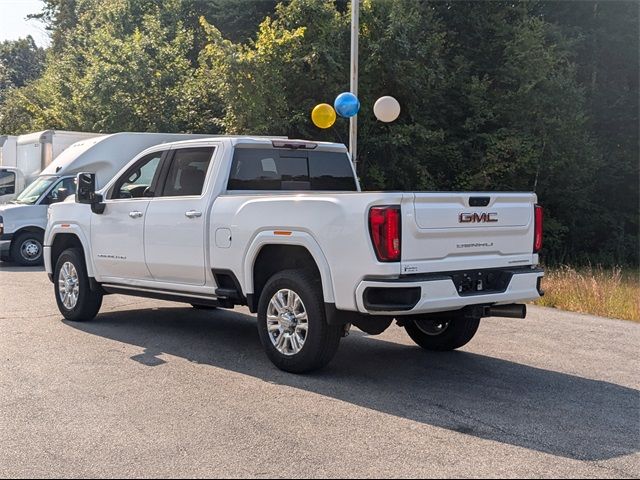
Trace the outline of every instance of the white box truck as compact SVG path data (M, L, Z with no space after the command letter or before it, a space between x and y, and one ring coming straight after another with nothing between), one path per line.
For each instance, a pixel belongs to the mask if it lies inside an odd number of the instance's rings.
M16 167L16 158L17 136L9 135L0 135L0 166L5 167Z
M206 137L211 135L152 133L118 133L90 138L89 134L85 134L87 138L69 146L51 163L42 172L16 199L5 205L0 206L0 260L11 260L23 265L39 265L42 261L42 242L47 220L47 210L49 205L60 202L69 196L75 194L75 176L80 172L88 171L96 174L97 185L103 187L117 171L140 152L152 146L168 142ZM48 158L58 152L55 147L62 148L63 141L45 143L47 147L41 151ZM34 142L32 151L22 152L25 159L30 155L35 158L38 152ZM42 133L32 134L30 141L39 142L43 137ZM71 137L62 135L59 140ZM17 142L19 148L21 139ZM21 157L19 153L18 163ZM47 162L43 159L43 165Z
M51 164L54 159L68 147L78 141L95 137L101 135L94 133L67 131L47 130L18 136L0 136L0 204L5 203L14 198L39 175L41 171Z

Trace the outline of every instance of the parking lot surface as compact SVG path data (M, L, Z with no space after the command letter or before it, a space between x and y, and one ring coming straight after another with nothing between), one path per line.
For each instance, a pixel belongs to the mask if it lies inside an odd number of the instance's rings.
M0 477L114 476L119 477L364 477L640 477L640 324L532 307L527 320L484 319L475 340L458 352L431 354L415 346L401 328L393 327L377 338L355 330L342 343L336 359L322 372L298 377L276 370L263 354L253 317L246 309L197 311L187 305L119 296L106 296L100 316L90 323L66 323L56 309L52 286L41 269L27 269L0 264Z

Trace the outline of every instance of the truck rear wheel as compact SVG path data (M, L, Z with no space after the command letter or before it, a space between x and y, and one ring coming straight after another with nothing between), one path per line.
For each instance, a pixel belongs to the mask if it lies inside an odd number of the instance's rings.
M421 347L427 350L436 351L450 351L461 347L465 345L473 338L477 331L480 320L479 318L468 318L461 316L441 320L428 318L417 320L411 320L405 325L405 329L413 341Z
M38 266L43 264L43 233L33 232L24 232L19 234L18 234L11 244L11 260L23 266Z
M316 278L302 270L287 270L276 274L268 280L261 293L258 308L258 328L261 341L270 360L280 369L292 373L305 373L324 367L331 361L337 351L344 327L329 325L326 320L323 297L321 287Z
M59 310L68 321L86 321L91 320L96 316L100 309L103 297L102 293L91 290L85 264L83 252L77 248L72 248L64 251L60 256L57 261L54 273L54 280L55 296Z

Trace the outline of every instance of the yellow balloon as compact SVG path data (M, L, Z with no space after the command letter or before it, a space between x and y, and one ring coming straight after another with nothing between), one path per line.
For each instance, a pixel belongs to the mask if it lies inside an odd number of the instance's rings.
M311 113L311 117L314 124L318 127L324 129L329 128L335 123L336 119L336 113L334 109L331 105L324 103L316 105Z

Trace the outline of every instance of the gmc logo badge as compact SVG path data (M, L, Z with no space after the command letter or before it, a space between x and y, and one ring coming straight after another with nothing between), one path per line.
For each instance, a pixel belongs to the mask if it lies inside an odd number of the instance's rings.
M497 216L496 212L489 213L483 212L485 213L459 213L459 223L489 223L498 222Z

